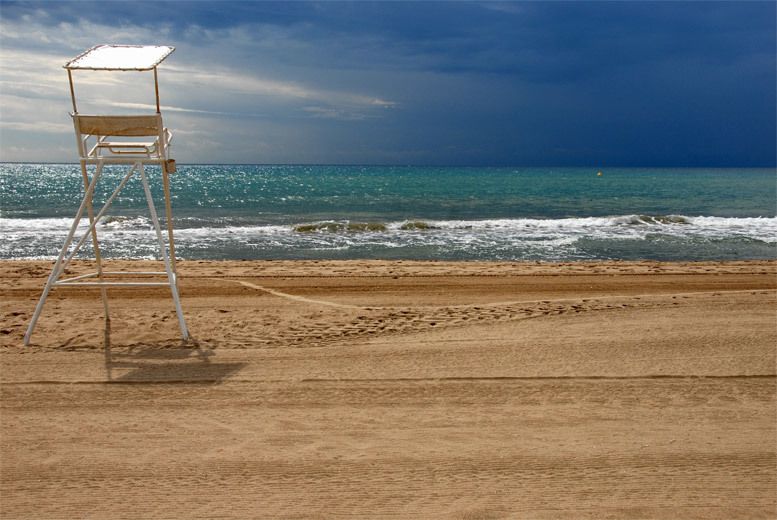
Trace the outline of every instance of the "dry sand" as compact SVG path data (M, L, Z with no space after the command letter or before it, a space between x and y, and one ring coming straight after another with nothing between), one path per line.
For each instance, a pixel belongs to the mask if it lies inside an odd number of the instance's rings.
M2 518L534 518L775 518L777 514L776 320L777 262L528 264L399 262L183 262L179 265L183 306L196 344L181 345L168 291L111 289L111 330L106 334L97 290L56 289L47 303L30 347L21 347L22 335L49 270L49 262L0 262L1 460L0 511ZM114 262L112 267L148 269L140 262Z

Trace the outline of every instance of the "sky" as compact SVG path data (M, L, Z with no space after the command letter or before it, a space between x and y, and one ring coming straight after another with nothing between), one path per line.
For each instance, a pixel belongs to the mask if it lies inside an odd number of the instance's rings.
M175 45L176 50L159 68L160 95L165 122L175 133L173 152L179 163L409 164L422 165L716 167L775 166L777 153L777 2L636 2L243 2L85 1L15 2L0 0L0 161L74 162L76 156L65 62L94 45L103 43ZM153 76L149 73L74 71L80 113L153 113Z

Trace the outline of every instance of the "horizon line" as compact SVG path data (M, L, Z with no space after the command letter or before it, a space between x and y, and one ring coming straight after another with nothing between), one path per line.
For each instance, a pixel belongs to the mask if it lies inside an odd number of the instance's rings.
M415 167L456 168L589 168L601 170L615 168L667 168L684 169L700 168L723 169L747 168L756 169L777 169L777 163L770 165L638 165L621 165L615 164L606 166L600 165L528 165L506 164L465 164L409 163L283 163L239 162L234 163L224 162L177 162L178 166L331 166L354 167ZM79 161L0 161L0 164L15 164L78 165Z

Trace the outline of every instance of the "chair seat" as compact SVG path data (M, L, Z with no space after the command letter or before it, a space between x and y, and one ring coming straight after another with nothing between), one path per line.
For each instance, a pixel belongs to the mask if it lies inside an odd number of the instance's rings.
M79 140L81 160L89 161L113 159L122 162L137 158L158 161L167 161L172 134L168 129L163 126L161 113L150 115L90 115L72 114L75 130ZM92 147L88 148L89 141L95 142ZM132 140L138 137L142 140Z
M158 140L143 142L102 141L97 144L96 149L106 149L113 154L136 154L140 153L145 154L151 154L155 152L157 148Z

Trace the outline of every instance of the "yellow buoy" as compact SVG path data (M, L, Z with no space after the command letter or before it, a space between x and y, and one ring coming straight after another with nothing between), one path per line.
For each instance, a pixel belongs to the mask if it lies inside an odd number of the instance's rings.
M597 174L598 177L599 175L599 177L603 175L601 171L600 170Z

